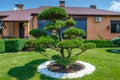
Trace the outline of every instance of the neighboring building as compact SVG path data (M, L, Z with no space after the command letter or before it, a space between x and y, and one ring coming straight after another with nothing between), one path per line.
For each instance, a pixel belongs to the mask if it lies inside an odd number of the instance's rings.
M120 32L120 14L119 12L115 12L104 10L96 9L96 7L95 5L91 5L90 8L76 7L66 7L65 5L65 1L60 1L60 7L64 8L68 13L70 18L74 19L75 20L77 24L76 27L83 29L85 32L86 30L86 39L98 39L98 37L103 37L105 39L111 39L118 36ZM11 11L6 11L0 12L0 25L4 25L4 28L1 28L0 26L0 38L16 37L19 38L29 37L29 31L32 29L40 28L42 29L46 23L48 21L42 20L38 20L37 16L38 14L38 13L47 8L51 6L43 6L38 8L30 9L24 9L22 4L16 4L16 6L15 10ZM27 25L27 27L24 26L25 22Z

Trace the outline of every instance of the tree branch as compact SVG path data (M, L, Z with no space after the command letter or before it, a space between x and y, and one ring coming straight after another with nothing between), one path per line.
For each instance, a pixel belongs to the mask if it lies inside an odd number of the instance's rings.
M74 56L77 56L81 54L87 50L86 48L85 50L83 50Z
M61 30L58 29L57 32L58 32L59 40L62 41L62 35Z
M45 51L44 53L42 52L40 52L42 55L48 58L50 58ZM47 54L44 54L45 53Z
M55 50L58 51L60 51L58 47L57 48L49 44L49 48L50 47Z
M65 49L68 51L68 55L67 58L70 58L72 53L72 48L70 49Z

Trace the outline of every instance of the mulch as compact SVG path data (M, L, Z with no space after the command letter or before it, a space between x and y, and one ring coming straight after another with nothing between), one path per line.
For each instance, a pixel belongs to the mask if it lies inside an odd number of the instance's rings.
M48 70L52 71L52 72L65 73L73 73L81 70L85 68L86 67L82 64L78 63L74 63L68 66L69 67L65 67L62 65L58 64L54 62L53 62L47 66Z

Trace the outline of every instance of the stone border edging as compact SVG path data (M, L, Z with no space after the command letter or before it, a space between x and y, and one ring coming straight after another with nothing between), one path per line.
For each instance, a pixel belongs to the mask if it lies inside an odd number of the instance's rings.
M53 61L47 61L43 63L38 66L38 72L47 76L54 78L61 78L59 79L72 78L70 79L74 78L78 78L82 77L86 75L92 74L95 70L95 66L94 66L89 63L82 61L77 61L75 62L80 63L84 65L85 67L85 68L81 70L74 73L61 73L49 71L47 68L47 64L48 66L51 62L55 62Z

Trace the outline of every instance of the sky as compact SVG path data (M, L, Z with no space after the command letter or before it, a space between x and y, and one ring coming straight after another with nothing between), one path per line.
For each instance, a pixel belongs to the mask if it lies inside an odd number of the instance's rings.
M63 0L65 1L65 5L71 7L89 7L91 5L96 5L98 9L108 10L113 11L120 12L120 0ZM26 9L33 8L37 8L41 6L59 6L59 1L61 0L1 0L0 3L0 11L3 11L14 10L15 6L15 4L22 3L20 4L24 4L24 8Z

